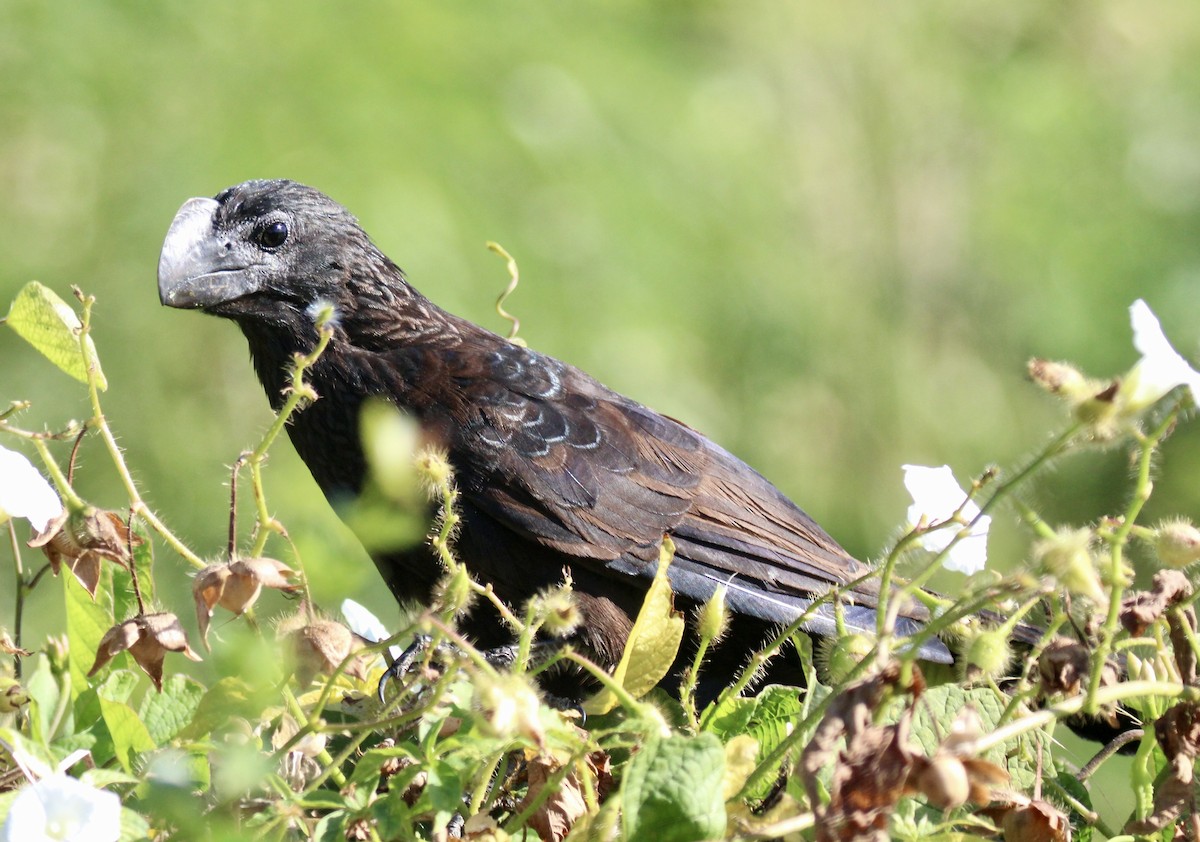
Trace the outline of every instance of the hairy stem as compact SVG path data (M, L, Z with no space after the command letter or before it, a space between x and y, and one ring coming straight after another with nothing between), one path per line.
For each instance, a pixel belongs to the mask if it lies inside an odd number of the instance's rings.
M89 344L85 340L89 333L91 311L95 298L76 292L83 306L79 342L87 373L88 389L93 416L92 422L100 434L109 452L118 475L129 499L131 512L142 518L175 552L197 568L205 567L203 561L162 523L143 501L125 462L123 453L109 425L100 405L98 383L96 374L97 364Z

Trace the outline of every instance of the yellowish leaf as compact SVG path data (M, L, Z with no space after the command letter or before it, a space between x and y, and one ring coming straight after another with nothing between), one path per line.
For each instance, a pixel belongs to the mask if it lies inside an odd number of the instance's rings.
M668 569L674 554L674 545L668 537L664 537L660 550L658 568L630 634L621 660L613 674L614 680L636 699L643 696L656 686L666 675L674 662L682 640L685 624L682 614L673 609L673 598L668 576ZM605 687L584 705L585 712L595 715L606 713L618 704L618 698Z
M19 335L63 371L83 383L89 381L81 339L82 325L76 313L70 305L49 288L36 281L31 281L22 288L12 304L5 322ZM97 387L102 391L107 389L107 382L100 368L98 357L90 336L84 336L83 341L94 366Z

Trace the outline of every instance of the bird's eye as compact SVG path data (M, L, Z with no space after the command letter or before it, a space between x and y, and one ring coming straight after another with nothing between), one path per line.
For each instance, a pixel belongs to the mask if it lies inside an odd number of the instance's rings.
M261 245L267 248L277 248L283 245L287 239L289 232L287 224L281 221L275 221L263 227L258 234L258 240Z

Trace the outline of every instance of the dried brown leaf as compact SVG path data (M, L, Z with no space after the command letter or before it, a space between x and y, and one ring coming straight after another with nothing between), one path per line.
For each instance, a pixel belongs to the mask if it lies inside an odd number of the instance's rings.
M577 765L559 783L533 814L528 823L544 842L561 842L575 824L588 810L583 795ZM553 777L562 767L562 762L550 754L540 752L527 758L527 771L528 789L523 804L527 805L537 798ZM594 773L589 766L589 775Z

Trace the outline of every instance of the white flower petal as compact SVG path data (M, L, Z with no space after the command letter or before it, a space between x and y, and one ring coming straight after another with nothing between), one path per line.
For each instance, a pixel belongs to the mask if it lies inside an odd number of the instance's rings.
M96 788L63 774L54 774L24 788L12 802L3 830L3 842L117 842L120 836L121 800L113 793Z
M10 517L27 519L38 534L44 531L48 523L62 513L62 505L56 492L49 483L24 455L0 446L0 514L6 514Z
M1186 385L1191 390L1194 401L1200 405L1200 374L1173 348L1163 332L1160 322L1143 300L1138 298L1129 308L1135 349L1143 356L1125 379L1131 392L1126 397L1126 401L1135 408L1144 407L1154 403L1177 386Z
M957 483L949 466L936 468L914 465L903 465L905 485L914 501L907 513L910 526L927 525L949 521L957 512L966 521L975 521L968 534L951 549L943 564L946 568L969 574L982 570L986 563L986 542L991 520L989 516L980 516L980 510ZM919 539L921 546L928 551L938 554L947 548L961 529L961 525L953 525L946 528L922 534Z
M354 600L346 598L341 605L341 612L349 628L356 634L372 642L376 642L389 638L391 634L380 620L367 608ZM389 649L393 657L398 657L401 653L400 647L394 646Z

